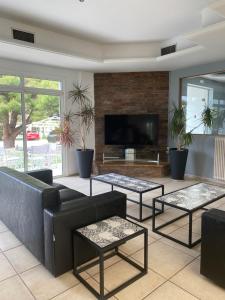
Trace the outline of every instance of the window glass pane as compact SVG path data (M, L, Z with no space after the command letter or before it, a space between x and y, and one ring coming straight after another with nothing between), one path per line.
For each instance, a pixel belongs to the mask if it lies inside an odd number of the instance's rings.
M26 78L24 79L25 85L25 87L37 88L48 89L56 90L60 90L62 89L62 85L61 82L57 81L49 80L34 78Z
M188 101L186 107L186 116L187 120L186 127L187 132L191 131L194 127L195 128L193 132L193 133L198 134L203 134L205 131L205 127L201 123L201 115L205 108L205 107L209 105L209 100L210 88L207 88L200 86L189 84L187 86L187 97Z
M60 97L58 96L43 95L29 94L25 94L26 115L26 119L29 119L29 123L26 127L26 135L28 154L28 170L40 169L45 168L52 168L54 177L62 174L62 155L61 146L59 138L60 116L59 117Z
M0 75L0 85L18 86L20 85L20 77L16 76L6 75Z
M12 92L10 93L6 93L0 92L0 166L6 166L20 171L24 171L24 164L23 141L23 134L21 110L21 94Z
M184 78L182 81L182 103L185 107L186 113L186 132L190 131L194 128L193 133L198 134L220 134L225 135L225 73L214 73L194 77ZM201 123L201 115L205 107L209 106L212 110L213 108L215 118L211 129L204 127Z

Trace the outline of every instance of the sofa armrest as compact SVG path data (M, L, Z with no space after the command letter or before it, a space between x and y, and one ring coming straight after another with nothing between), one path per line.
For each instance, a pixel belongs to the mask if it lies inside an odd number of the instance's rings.
M47 184L50 184L50 186L53 182L53 177L52 170L50 169L41 169L37 170L28 171L25 173Z
M45 208L52 209L60 206L59 192L55 189L44 183L28 175L6 167L0 167L0 218L6 225L16 236L35 256L39 261L44 262L44 227L43 212Z
M45 246L45 265L48 270L56 276L58 276L72 269L73 267L73 231L79 228L96 222L115 215L125 218L126 216L126 195L116 191L114 191L91 197L85 197L67 202L58 210L44 209L44 216ZM81 264L97 256L93 249L86 244L81 240L79 240L79 247L81 247L82 251L79 256L79 263Z

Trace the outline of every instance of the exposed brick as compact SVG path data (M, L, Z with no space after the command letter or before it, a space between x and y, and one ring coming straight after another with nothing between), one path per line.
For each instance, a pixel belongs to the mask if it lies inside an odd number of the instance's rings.
M154 113L159 114L160 121L159 130L159 148L167 147L168 118L168 103L169 81L169 72L162 72L148 72L126 73L107 73L95 74L94 78L95 92L95 97L96 119L95 123L96 129L95 128L96 150L96 160L102 160L102 155L106 150L116 154L119 148L118 146L104 146L104 114L137 114Z

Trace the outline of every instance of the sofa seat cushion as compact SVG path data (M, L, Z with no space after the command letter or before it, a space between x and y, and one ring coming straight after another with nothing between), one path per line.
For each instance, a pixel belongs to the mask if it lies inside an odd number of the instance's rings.
M60 199L61 203L69 201L75 199L87 196L75 190L69 189L70 188L66 188L64 189L59 190Z
M59 183L54 182L51 184L50 185L58 190L67 189L69 188Z

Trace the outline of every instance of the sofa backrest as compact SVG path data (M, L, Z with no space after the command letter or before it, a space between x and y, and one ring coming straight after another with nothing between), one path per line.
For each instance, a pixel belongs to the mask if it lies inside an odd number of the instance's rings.
M38 169L40 170L35 170L24 172L27 174L35 178L40 180L45 183L51 185L53 182L53 174L51 169Z
M53 208L60 205L59 192L55 189L37 179L34 178L28 175L6 167L0 167L0 218L5 224L16 236L37 258L40 262L44 263L44 229L43 212L44 208Z

